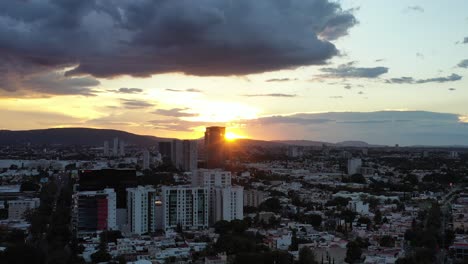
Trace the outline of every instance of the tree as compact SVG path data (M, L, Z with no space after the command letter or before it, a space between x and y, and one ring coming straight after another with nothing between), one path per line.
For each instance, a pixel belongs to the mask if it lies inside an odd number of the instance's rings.
M366 182L366 181L365 177L361 174L354 174L350 176L350 182L362 184L365 184Z
M281 211L281 206L280 201L276 198L270 198L268 199L259 205L259 209L262 211L267 211L271 212L278 213Z
M350 241L347 245L347 249L346 253L345 262L352 264L358 262L361 258L362 250L358 243L354 241Z
M304 248L303 246L299 252L299 259L298 264L318 264L318 263L315 258L315 253L309 248L305 246Z

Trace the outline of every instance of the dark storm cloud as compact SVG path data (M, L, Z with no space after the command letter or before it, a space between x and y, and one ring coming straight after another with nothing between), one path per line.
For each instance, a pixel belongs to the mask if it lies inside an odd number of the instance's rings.
M457 89L455 88L450 88L447 90L451 91L455 91Z
M202 90L191 88L187 89L166 89L166 91L175 92L187 92L198 93L202 93Z
M464 59L466 60L462 60L457 66L463 68L468 68L468 59Z
M123 106L128 109L140 109L152 107L154 106L154 104L141 100L122 99L120 99Z
M152 113L163 116L176 117L191 117L198 116L197 114L191 113L186 113L185 111L189 110L189 108L175 108L171 109L159 109Z
M287 97L292 98L290 97L295 97L298 95L294 94L290 94L276 93L272 93L268 94L246 94L241 96L250 97Z
M463 41L463 44L468 44L468 37L465 37Z
M457 81L462 79L462 76L455 74L451 74L450 76L444 77L439 77L424 79L415 79L412 77L408 77L392 78L386 81L387 83L402 84L421 84L434 82L437 83L443 83Z
M46 72L23 75L8 72L6 73L2 73L0 68L0 96L7 97L29 97L63 95L72 95L95 96L97 92L93 88L99 85L99 81L91 77L76 77L70 78L64 77L62 72Z
M360 67L354 67L354 61L349 63L340 65L336 68L322 68L320 71L324 72L324 74L321 74L320 77L331 78L376 78L383 74L388 72L388 67L372 67L368 68Z
M45 0L30 1L0 1L0 85L3 90L17 89L7 84L11 74L17 74L21 77L71 67L66 76L89 75L97 77L111 77L119 75L146 76L159 73L178 72L195 75L241 75L321 64L339 53L331 41L345 35L357 22L351 11L342 10L340 4L327 0L235 0L202 0L198 1L182 0L119 0L115 1L101 0L71 0L67 1Z
M143 91L143 89L137 88L120 88L117 90L111 90L112 92L126 94L135 94L142 93Z

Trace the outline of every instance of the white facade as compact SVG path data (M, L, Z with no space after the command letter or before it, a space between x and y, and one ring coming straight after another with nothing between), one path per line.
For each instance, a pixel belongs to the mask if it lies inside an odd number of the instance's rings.
M139 186L135 188L127 188L127 222L131 233L138 234L142 234L150 232L154 232L156 229L156 220L155 222L156 214L155 209L156 197L156 190L149 186Z
M347 165L348 175L352 175L358 173L360 173L360 170L362 166L362 160L358 158L350 158L352 159L348 159Z
M11 220L17 220L24 219L24 213L28 211L29 210L39 207L40 203L40 199L38 198L27 198L29 199L12 200L8 201L8 219Z
M103 155L107 157L108 155L109 157L109 143L108 141L104 141L103 154Z
M229 186L222 188L215 188L214 191L215 192L214 199L215 208L214 213L215 214L214 221L215 222L222 220L231 221L236 219L241 220L243 219L243 187L239 186Z
M208 227L208 192L207 188L186 186L163 186L161 194L161 200L163 208L163 216L162 225L164 230L176 229L176 228L180 227L184 229L204 229Z
M243 188L239 186L231 186L231 172L225 171L218 169L202 169L192 176L192 185L197 186L206 187L209 191L209 223L213 224L221 220L230 221L236 219L243 219L243 209L244 203Z
M231 172L225 171L218 169L199 169L196 174L192 175L192 186L201 186L209 188L220 187L224 187L231 186Z

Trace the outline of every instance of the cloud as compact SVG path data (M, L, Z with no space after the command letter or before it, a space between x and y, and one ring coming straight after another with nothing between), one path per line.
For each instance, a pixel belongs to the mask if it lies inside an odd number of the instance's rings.
M3 71L0 66L0 96L7 97L44 97L60 95L72 95L95 96L97 92L94 88L100 84L99 81L91 77L65 77L62 72L58 71L33 73L18 74L9 72L9 70Z
M263 117L253 120L242 121L243 128L247 134L255 138L280 139L291 139L298 138L317 141L336 142L347 140L360 140L376 144L399 145L443 145L466 144L468 140L468 126L462 124L463 117L456 114L419 111L381 111L377 112L340 112L318 113L299 113L291 115L282 115Z
M187 92L200 93L204 92L201 90L192 88L184 89L172 89L168 88L167 90L166 88L166 91L175 92Z
M415 79L412 77L406 77L392 78L388 80L386 80L387 83L404 84L421 84L434 82L437 83L443 83L457 81L462 79L462 76L453 73L449 76L445 77L439 77L424 79Z
M466 60L462 60L457 66L461 68L468 68L468 59L464 59Z
M468 37L465 37L463 41L463 44L468 44Z
M50 0L32 1L0 1L0 68L28 68L32 71L48 71L71 67L66 76L87 75L104 78L125 75L143 77L162 73L177 72L201 76L242 75L321 64L340 53L331 41L346 35L357 22L351 10L343 10L339 2L328 0L299 0L295 1L247 0L205 0L201 1L141 0L137 1L127 0L116 1L100 0L83 1L79 0L62 1Z
M457 89L455 88L450 88L447 90L451 91L455 91Z
M423 7L415 5L416 6L408 6L406 10L409 11L413 11L423 13L425 11Z
M328 78L376 78L383 74L388 72L388 67L372 67L368 68L360 67L353 67L354 61L349 63L340 65L336 68L323 68L319 70L325 73L318 76Z
M138 100L124 99L120 99L123 106L127 109L140 109L147 108L155 106L155 104L147 102L148 101Z
M246 94L242 96L249 97L295 97L298 95L294 94L290 94L276 93L272 93L268 94Z
M126 94L135 94L142 93L143 91L143 89L137 88L120 88L117 90L111 90L112 92Z
M344 97L342 96L331 96L328 98L335 99L341 99Z
M188 108L175 108L171 109L159 109L152 113L163 116L176 117L191 117L198 116L198 114L184 112L190 109Z
M283 82L295 80L297 79L285 78L272 78L274 79L269 79L265 81L268 82Z

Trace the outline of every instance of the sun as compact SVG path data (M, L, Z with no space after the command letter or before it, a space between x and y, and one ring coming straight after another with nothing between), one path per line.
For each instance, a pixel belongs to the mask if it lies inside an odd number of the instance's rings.
M225 135L226 142L227 141L235 141L237 139L241 139L246 137L244 136L242 136L232 132L227 132Z

